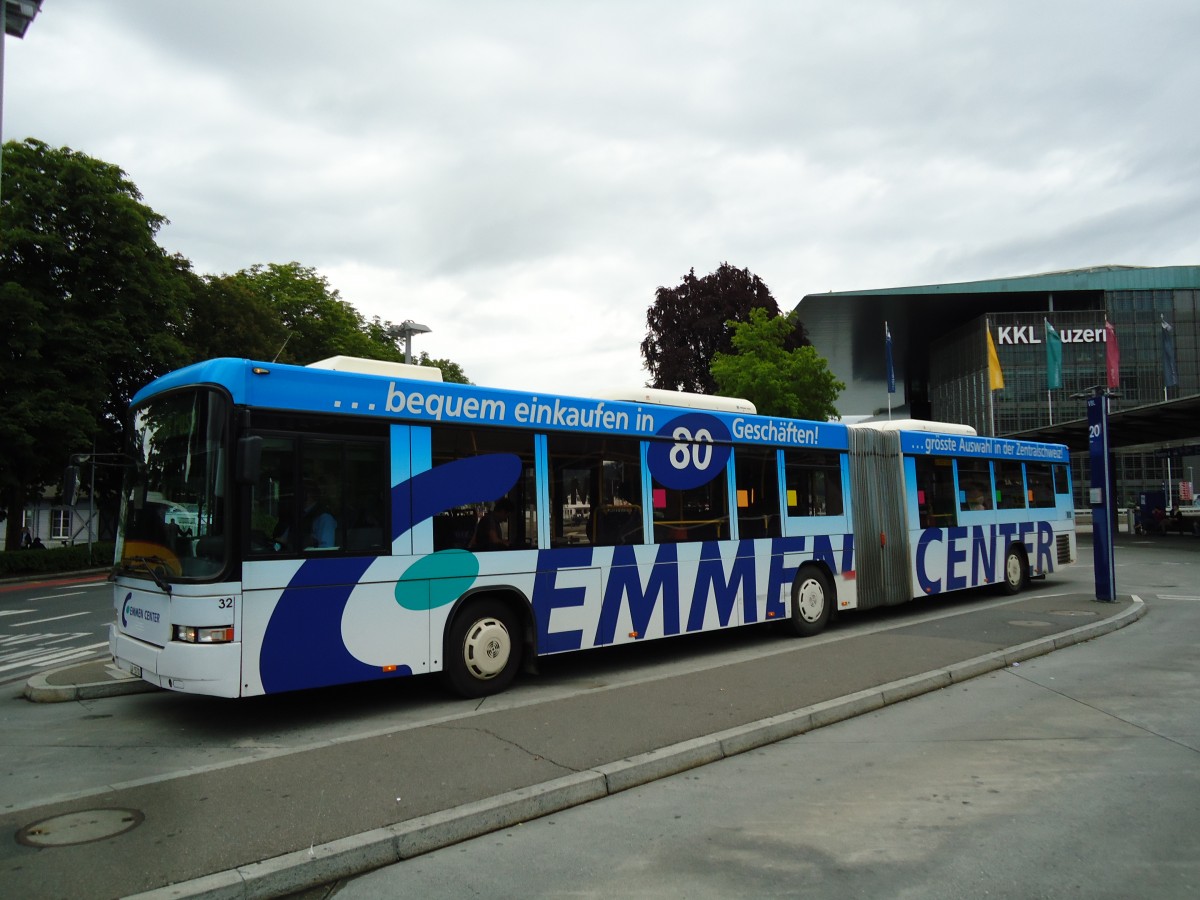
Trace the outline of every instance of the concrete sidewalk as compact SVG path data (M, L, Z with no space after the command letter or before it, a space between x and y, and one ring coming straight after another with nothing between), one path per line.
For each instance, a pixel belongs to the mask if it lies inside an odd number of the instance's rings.
M1145 607L1133 596L1108 605L1074 592L1050 596L1023 596L1003 604L963 605L954 615L818 643L797 642L782 652L717 668L391 732L192 774L103 788L84 797L4 814L3 827L19 838L0 849L0 883L7 895L27 897L238 897L278 897L365 871L798 734L1106 633L1140 618ZM52 692L137 688L115 677L100 663L47 674L41 689Z

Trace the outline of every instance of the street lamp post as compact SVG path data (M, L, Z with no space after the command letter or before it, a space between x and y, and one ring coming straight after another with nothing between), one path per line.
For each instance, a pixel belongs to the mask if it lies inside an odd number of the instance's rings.
M405 343L405 363L412 364L411 340L413 335L432 332L429 327L415 322L409 318L398 325L391 325L387 333L395 340L403 338Z

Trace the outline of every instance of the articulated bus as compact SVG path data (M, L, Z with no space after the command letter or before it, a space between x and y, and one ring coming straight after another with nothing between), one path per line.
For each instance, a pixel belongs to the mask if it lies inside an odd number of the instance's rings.
M443 383L436 369L338 357L305 367L218 358L165 375L138 393L132 404L116 564L111 651L118 667L163 688L232 698L436 672L461 696L498 693L540 656L758 623L779 622L800 636L818 633L835 612L876 607L988 584L1011 593L1077 559L1067 448L980 436L964 427L912 421L856 426L758 415L747 401L640 389L620 397L590 399Z

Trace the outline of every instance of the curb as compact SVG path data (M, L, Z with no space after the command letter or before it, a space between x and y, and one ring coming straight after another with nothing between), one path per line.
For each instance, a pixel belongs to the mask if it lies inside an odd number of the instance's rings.
M116 696L162 690L156 686L139 678L135 678L125 673L99 681L75 684L50 684L48 679L56 674L77 667L79 663L35 675L26 682L23 692L25 698L36 703L51 703L98 699Z
M282 897L358 875L492 832L792 737L995 671L1111 632L1139 620L1145 613L1145 604L1138 595L1131 595L1134 605L1117 616L843 697L559 778L439 812L221 872L133 895L125 900L179 900L184 897L211 900Z

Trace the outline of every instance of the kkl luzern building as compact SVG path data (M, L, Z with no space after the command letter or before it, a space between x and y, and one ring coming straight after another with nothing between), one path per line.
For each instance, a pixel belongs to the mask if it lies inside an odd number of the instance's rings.
M1168 505L1189 502L1193 468L1200 467L1200 367L1198 363L1200 266L1148 267L1106 266L984 281L806 295L797 310L814 345L847 388L837 403L842 414L887 418L890 398L892 415L971 424L979 433L1060 441L1071 446L1077 507L1087 506L1086 399L1094 387L1106 385L1106 321L1112 325L1119 361L1119 385L1111 394L1115 475L1118 506L1137 506L1148 492L1164 491ZM1061 338L1061 385L1052 388L1047 353L1047 322ZM1003 375L1004 389L989 389L988 342L989 331ZM896 392L888 397L884 323L892 336Z

